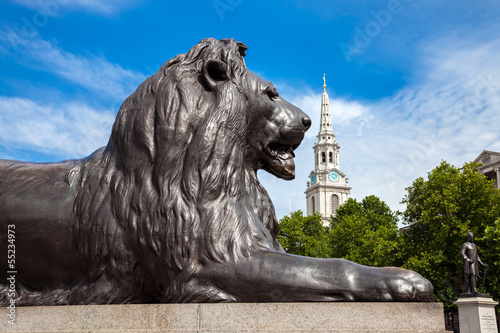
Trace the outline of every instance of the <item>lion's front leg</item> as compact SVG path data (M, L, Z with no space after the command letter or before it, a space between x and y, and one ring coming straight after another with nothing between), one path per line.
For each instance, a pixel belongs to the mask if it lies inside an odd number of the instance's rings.
M432 301L433 288L429 281L414 272L398 268L377 268L364 266L340 259L324 259L303 257L271 251L253 252L250 258L230 263L207 265L200 273L199 278L209 285L214 285L221 290L233 296L236 301L245 302L261 302L269 301L273 302L294 301Z

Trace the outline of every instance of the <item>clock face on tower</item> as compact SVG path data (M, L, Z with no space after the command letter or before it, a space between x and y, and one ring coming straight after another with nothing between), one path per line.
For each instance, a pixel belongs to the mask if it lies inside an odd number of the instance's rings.
M311 176L311 183L314 184L316 183L316 174L313 173Z
M333 171L331 171L328 175L328 176L330 180L330 181L334 182L338 182L339 180L339 176L337 172Z

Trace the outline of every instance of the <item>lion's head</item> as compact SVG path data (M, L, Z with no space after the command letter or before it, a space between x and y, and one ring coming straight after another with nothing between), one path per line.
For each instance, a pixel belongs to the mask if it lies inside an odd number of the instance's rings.
M79 232L84 234L79 247L98 263L96 270L90 273L96 278L107 266L117 262L130 264L121 268L125 277L132 269L137 276L137 264L145 281L169 281L170 285L154 286L149 288L170 289L171 301L183 294L178 275L189 277L195 275L198 267L211 260L222 261L245 255L245 249L257 245L279 248L276 238L277 222L272 203L256 177L256 170L263 169L280 178L294 179L294 150L298 147L311 123L310 119L300 110L283 99L272 84L247 70L244 57L247 46L231 39L217 40L209 38L203 40L187 53L177 56L164 64L159 71L142 83L134 93L125 100L119 111L107 147L91 156L82 168L81 187L75 206L75 212L80 221ZM104 247L95 241L102 238L111 243ZM109 228L113 228L113 238L109 238Z
M191 49L189 53L178 56L164 64L158 72L143 83L124 103L117 118L110 144L126 152L132 140L146 153L151 161L170 153L163 150L171 150L173 145L181 144L184 150L192 142L198 145L206 140L212 141L217 132L221 129L232 131L236 138L223 137L228 145L243 144L246 153L245 164L256 170L262 168L280 178L287 179L294 179L294 151L302 141L305 131L310 127L311 121L302 111L289 103L281 97L274 86L246 68L244 57L247 46L231 39L217 40L209 38L202 41ZM134 131L130 134L129 122L133 121ZM151 108L144 111L144 102ZM154 142L157 137L161 135L161 141ZM200 126L204 132L200 134ZM219 134L218 141L223 138ZM205 143L206 149L211 147Z
M255 74L249 71L247 77L248 90L247 97L249 101L248 115L247 145L247 155L246 162L255 169L262 168L280 178L289 180L295 178L294 151L301 143L305 132L311 125L311 120L300 110L282 98L272 83L263 80Z

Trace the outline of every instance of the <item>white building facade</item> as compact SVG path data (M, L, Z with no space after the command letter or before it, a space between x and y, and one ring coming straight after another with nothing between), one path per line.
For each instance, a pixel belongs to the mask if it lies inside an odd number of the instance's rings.
M481 163L483 164L478 171L483 174L484 174L490 179L494 180L495 184L494 186L498 189L500 189L500 152L496 152L492 151L484 150L475 160L474 162Z
M322 95L320 128L318 136L318 140L313 147L315 163L315 168L309 175L310 181L307 182L306 197L307 215L311 215L317 211L322 215L324 221L327 222L331 215L335 215L337 209L341 205L349 198L351 189L348 185L349 178L340 170L339 163L339 152L340 146L336 140L332 128L331 117L329 107L329 99L326 90L326 81L324 76L324 91Z

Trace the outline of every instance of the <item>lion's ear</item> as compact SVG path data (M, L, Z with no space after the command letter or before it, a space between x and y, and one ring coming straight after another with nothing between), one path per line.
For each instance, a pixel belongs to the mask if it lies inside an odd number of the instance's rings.
M227 65L223 62L219 60L215 59L209 59L204 63L203 68L203 75L205 82L209 85L210 89L214 89L215 86L219 83L228 80Z

